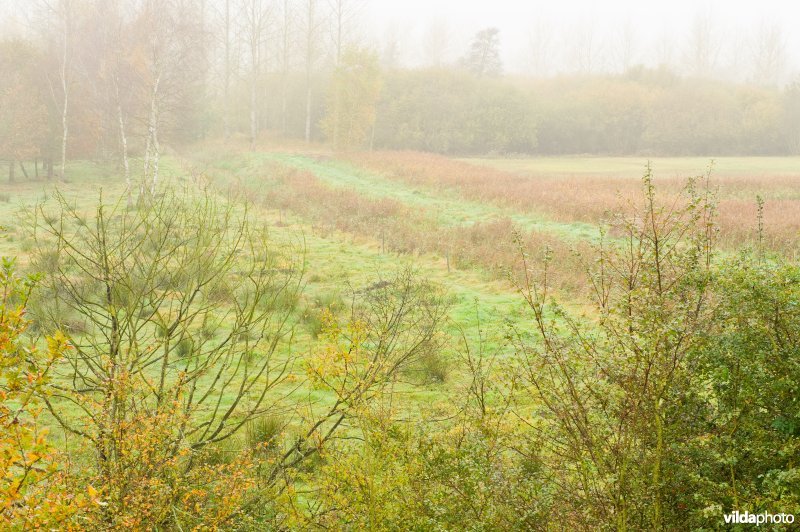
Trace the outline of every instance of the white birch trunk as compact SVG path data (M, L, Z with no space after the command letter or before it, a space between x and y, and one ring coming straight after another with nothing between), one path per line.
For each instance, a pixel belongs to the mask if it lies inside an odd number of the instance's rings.
M305 133L305 142L310 144L311 138L311 122L312 100L311 75L314 59L315 18L315 0L308 0L307 5L306 49L305 64L306 100Z
M158 141L158 105L157 101L161 75L159 74L155 80L151 97L151 107L148 128L148 134L145 167L145 177L148 177L147 172L151 170L150 185L150 191L151 195L155 194L158 181L160 147Z
M230 84L231 71L230 64L231 60L230 55L230 0L225 0L225 53L224 76L223 99L223 136L225 140L229 139L231 135L230 118L230 106L229 102Z
M281 122L282 134L287 135L287 119L288 97L289 58L289 43L290 39L289 28L290 23L289 8L289 0L284 0L283 8L282 55L282 79Z
M305 133L305 139L306 143L310 143L311 139L311 115L312 97L312 93L311 89L310 82L307 81L306 100L306 110Z
M67 77L68 63L68 43L70 20L70 2L67 0L63 3L64 11L64 25L63 42L61 68L61 80L63 96L62 115L61 169L60 176L61 180L66 179L66 160L68 133L68 122L69 90Z
M256 108L257 104L257 80L256 78L257 74L254 70L252 77L251 83L250 106L250 147L251 151L255 150L256 140L258 129L257 112Z
M132 205L132 187L128 154L127 136L126 135L122 108L119 99L119 91L117 86L117 109L119 130L125 181L126 185L127 199L127 205L129 209Z

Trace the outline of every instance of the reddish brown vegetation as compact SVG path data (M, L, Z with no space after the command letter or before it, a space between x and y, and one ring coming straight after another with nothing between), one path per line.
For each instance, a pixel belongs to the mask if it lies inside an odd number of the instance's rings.
M518 174L475 165L432 154L412 152L377 152L347 156L348 161L414 186L424 186L453 191L470 200L489 202L521 211L536 212L562 222L599 222L610 212L641 196L641 183L637 180L604 176L588 177L552 177ZM753 242L757 235L757 196L764 197L764 244L772 249L789 251L795 248L800 226L800 168L797 176L756 176L751 178L712 176L711 185L719 188L719 222L723 246L730 248ZM685 178L673 177L655 180L664 198L676 197L686 184Z
M366 197L353 190L334 188L323 183L311 173L271 164L250 181L233 178L231 192L271 208L291 211L312 224L314 230L323 235L336 231L358 234L378 241L385 251L410 254L429 253L438 254L452 268L480 267L499 277L513 273L518 276L520 245L532 256L542 256L548 248L559 266L555 282L560 290L579 291L584 284L585 276L573 249L574 245L547 234L533 231L520 234L518 243L514 243L514 235L519 233L513 222L507 218L461 226L447 226L440 224L434 216L391 199Z

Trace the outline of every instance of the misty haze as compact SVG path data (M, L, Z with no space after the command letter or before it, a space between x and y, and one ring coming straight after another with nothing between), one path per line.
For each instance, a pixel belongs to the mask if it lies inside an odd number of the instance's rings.
M750 525L789 531L800 516L800 130L800 8L789 1L559 2L407 0L0 0L0 530L586 530L724 530Z

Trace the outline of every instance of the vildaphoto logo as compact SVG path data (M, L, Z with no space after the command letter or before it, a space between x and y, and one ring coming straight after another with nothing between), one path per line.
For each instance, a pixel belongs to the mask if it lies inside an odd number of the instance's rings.
M724 515L724 520L726 524L754 524L757 526L764 524L792 524L795 520L794 514L787 514L783 513L773 514L765 512L759 513L755 513L735 511Z

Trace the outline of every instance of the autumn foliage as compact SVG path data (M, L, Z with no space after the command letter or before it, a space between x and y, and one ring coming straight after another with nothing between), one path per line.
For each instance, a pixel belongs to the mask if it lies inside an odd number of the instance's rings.
M26 315L26 303L35 282L35 278L23 278L16 274L13 261L4 258L0 271L0 400L0 522L3 529L29 529L33 527L67 527L70 518L91 504L91 496L70 481L63 454L53 446L47 425L41 421L42 408L40 396L51 380L51 367L71 348L65 336L59 333L47 339L46 346L39 347L25 339L24 334L30 323Z

